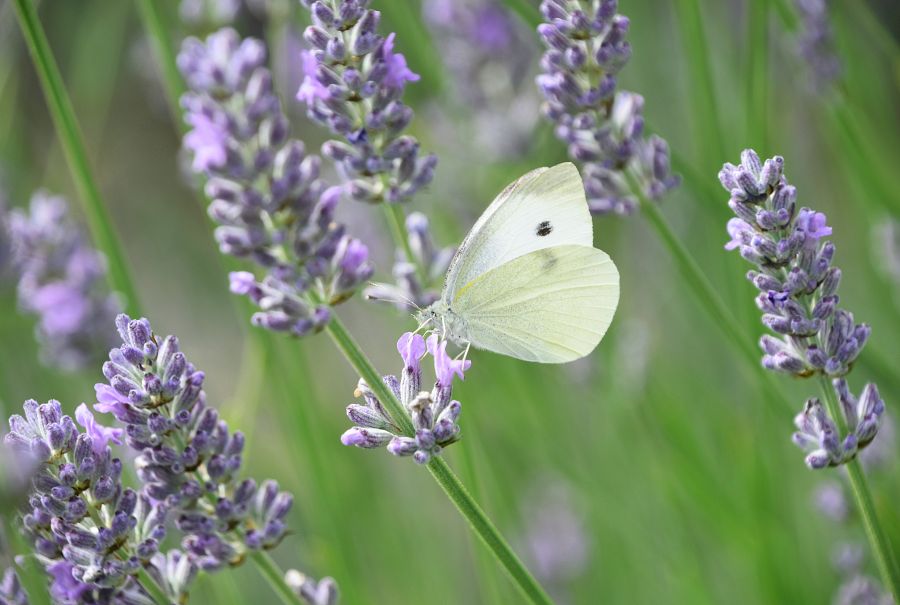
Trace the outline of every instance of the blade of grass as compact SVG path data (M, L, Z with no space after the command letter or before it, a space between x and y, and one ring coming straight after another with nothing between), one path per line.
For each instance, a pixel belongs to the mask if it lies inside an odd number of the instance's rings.
M159 9L158 3L153 0L137 0L138 7L141 19L148 34L154 53L157 58L157 64L166 92L166 97L173 120L178 127L183 130L179 101L186 88L177 67L175 51Z
M691 78L693 92L689 106L694 110L693 125L700 141L704 167L710 167L726 156L726 151L716 97L715 83L711 62L712 54L707 43L699 0L679 0L675 10L681 32L682 43L686 53L688 70Z
M769 77L768 71L769 53L768 24L769 8L769 0L751 0L747 5L749 14L747 20L747 38L744 43L748 53L747 61L746 98L745 114L747 118L747 132L744 139L750 147L760 150L768 150L769 93L768 95Z
M125 255L101 196L90 166L87 153L71 102L63 84L62 77L35 9L32 0L12 0L20 26L40 81L49 110L86 215L88 225L96 247L105 254L108 265L108 276L111 287L124 297L124 306L128 313L134 315L140 315L137 291L131 279Z

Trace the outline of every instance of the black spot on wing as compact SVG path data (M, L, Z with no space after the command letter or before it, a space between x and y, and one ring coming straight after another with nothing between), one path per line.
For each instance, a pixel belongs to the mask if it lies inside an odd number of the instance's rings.
M543 237L548 235L552 232L553 228L550 222L545 220L539 223L536 229L536 235Z

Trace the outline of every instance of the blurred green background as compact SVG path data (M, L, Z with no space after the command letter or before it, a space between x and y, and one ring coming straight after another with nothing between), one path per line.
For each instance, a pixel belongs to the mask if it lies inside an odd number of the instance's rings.
M623 286L620 310L606 339L589 359L563 367L537 366L476 351L466 380L454 393L463 405L463 440L445 455L504 533L563 603L829 603L841 579L830 563L836 543L865 539L858 523L835 524L818 513L812 499L817 485L834 473L808 471L790 440L793 418L816 385L779 376L791 402L765 400L759 370L747 366L699 305L642 217L596 219L596 243L618 263ZM136 8L131 2L41 2L41 16L76 107L95 169L151 321L158 333L178 335L188 358L206 373L209 398L248 438L247 473L276 479L296 495L291 535L274 554L282 566L338 579L345 603L516 603L521 599L423 469L386 453L345 448L338 441L357 379L323 334L296 342L267 333L267 348L248 338L248 319L228 293L225 270L199 197L181 168L179 141ZM844 73L837 93L813 92L796 49L797 15L787 0L740 2L635 0L619 4L631 21L632 60L619 76L620 87L643 94L648 125L667 139L686 177L683 186L665 199L663 212L745 328L762 334L745 261L723 250L728 197L715 180L719 166L752 145L765 157L782 154L801 203L828 213L843 273L842 303L874 330L850 383L857 392L867 379L877 379L891 416L900 396L899 285L891 271L881 232L900 215L900 190L896 185L900 51L889 26L899 23L895 4L834 3L831 8ZM441 159L434 184L412 204L428 214L441 244L457 242L500 188L529 169L565 160L565 150L535 113L539 100L533 82L540 50L532 25L537 5L525 0L512 4L531 67L477 105L463 95L445 34L429 28L416 1L375 1L385 32L398 31L397 47L423 79L408 89L415 136ZM10 5L0 2L0 182L11 206L22 206L39 186L77 199ZM0 397L7 415L28 398L58 398L69 412L91 398L101 370L66 376L38 364L32 318L17 314L13 282L0 284ZM294 100L306 14L299 6L258 1L238 13L233 25L243 34L266 38L295 135L315 149L324 137ZM414 320L358 297L340 309L356 337L384 374L400 370L394 342ZM196 603L275 603L277 598L249 566L198 582ZM345 218L374 251L380 278L388 278L392 256L390 238L377 207L344 207ZM878 510L894 543L900 545L900 478L891 465L870 476ZM171 1L162 5L173 42L213 30L209 24L185 24ZM517 137L517 144L494 150L477 133L495 122L497 137ZM510 114L510 98L526 104L522 114ZM703 84L703 63L710 67L712 88Z

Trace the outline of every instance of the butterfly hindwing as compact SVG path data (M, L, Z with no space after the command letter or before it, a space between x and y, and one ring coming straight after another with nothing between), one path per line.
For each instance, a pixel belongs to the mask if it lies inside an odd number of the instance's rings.
M619 299L619 277L617 269L607 254L590 246L564 245L536 250L493 268L461 287L451 305L453 312L465 318L472 346L525 360L546 363L560 363L572 361L588 354L596 347L611 323Z

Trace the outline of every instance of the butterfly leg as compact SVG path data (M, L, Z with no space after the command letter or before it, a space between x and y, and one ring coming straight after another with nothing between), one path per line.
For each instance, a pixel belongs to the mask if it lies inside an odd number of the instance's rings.
M471 343L467 343L465 349L462 354L462 364L464 368L467 360L467 357L471 347Z

